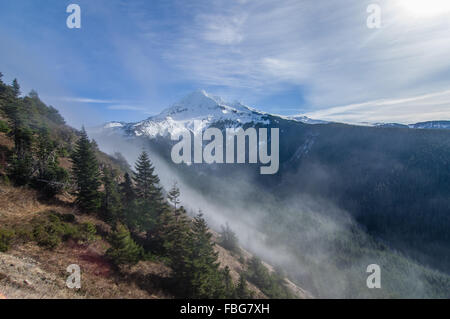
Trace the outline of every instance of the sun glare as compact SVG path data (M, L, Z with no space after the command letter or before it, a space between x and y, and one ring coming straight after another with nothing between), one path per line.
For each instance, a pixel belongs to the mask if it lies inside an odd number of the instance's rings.
M450 0L397 0L402 10L416 17L434 17L439 15L448 14L450 13Z

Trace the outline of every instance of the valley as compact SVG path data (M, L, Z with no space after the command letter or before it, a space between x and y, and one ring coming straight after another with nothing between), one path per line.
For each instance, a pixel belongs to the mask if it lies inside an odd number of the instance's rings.
M186 206L206 208L213 227L227 220L237 232L242 243L273 263L279 262L296 281L305 285L318 296L368 297L378 295L376 291L367 291L363 283L365 267L373 262L392 270L387 273L391 285L381 294L416 297L432 294L446 295L448 283L449 249L448 242L450 190L447 161L450 156L450 135L448 131L389 127L365 127L334 123L306 124L274 115L259 113L250 107L248 113L263 116L263 123L258 116L253 123L244 123L220 118L216 121L213 115L215 99L204 94L205 101L197 105L209 105L202 112L198 106L195 112L179 103L178 120L171 119L171 126L157 132L145 130L169 121L165 113L142 122L91 131L94 137L110 154L127 143L127 153L133 158L133 148L145 146L149 148L159 169L169 176L177 175L182 184L182 189L190 189ZM256 165L224 165L209 164L173 165L169 154L174 142L169 138L173 127L190 129L195 121L203 121L202 130L212 127L225 131L228 127L278 127L280 131L280 171L272 176L260 176ZM433 292L429 280L438 280L440 288ZM394 274L410 271L420 276L399 276ZM314 278L323 279L311 284L310 272L315 272ZM285 257L270 252L279 251L282 246ZM254 239L246 238L250 228ZM330 286L333 276L340 279ZM108 141L114 135L114 144ZM220 100L216 107L222 109ZM422 288L417 291L417 281ZM440 279L430 279L436 275Z

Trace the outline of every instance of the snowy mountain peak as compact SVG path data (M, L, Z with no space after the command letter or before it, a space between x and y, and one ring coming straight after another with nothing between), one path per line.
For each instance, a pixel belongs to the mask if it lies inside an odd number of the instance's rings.
M254 121L259 122L264 113L256 111L238 102L230 103L225 102L222 98L208 94L203 89L190 94L169 108L163 111L158 115L150 118L146 121L162 121L170 119L177 121L198 120L219 121L223 120L236 121L242 124L244 122Z
M141 122L127 124L116 122L107 124L102 128L112 130L124 130L137 136L147 136L151 138L159 136L165 136L187 129L194 131L194 128L201 129L212 126L218 122L226 122L228 127L238 127L248 123L268 124L269 122L265 113L254 110L238 102L228 103L223 100L219 97L208 94L203 90L199 90L188 95L170 107L162 111L159 115L153 116Z
M450 129L450 121L426 121L428 122L423 122L412 124L409 125L410 128L423 129Z
M170 107L162 111L159 115L153 116L141 122L128 124L119 122L114 122L106 124L103 128L112 131L120 130L138 136L147 136L151 138L159 136L166 136L188 128L195 133L193 128L202 129L213 126L220 122L225 123L227 127L240 127L245 124L251 123L268 125L271 121L270 117L277 117L281 119L313 124L326 123L322 121L315 121L305 117L287 117L265 113L249 107L241 103L236 101L232 103L225 102L222 98L208 94L205 90L199 90L191 93Z
M214 108L225 103L220 97L210 95L203 90L199 90L193 92L185 97L179 102L174 104L175 105L171 108L182 107L200 109Z

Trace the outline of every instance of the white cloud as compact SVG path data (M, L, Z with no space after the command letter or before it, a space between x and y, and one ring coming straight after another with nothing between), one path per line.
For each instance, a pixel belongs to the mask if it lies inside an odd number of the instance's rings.
M258 106L258 102L268 95L283 96L283 91L293 92L297 89L303 95L299 102L310 113L337 105L361 105L358 110L359 117L382 118L381 109L404 122L414 118L428 118L446 114L442 102L421 100L413 102L415 106L408 109L407 104L380 105L365 101L393 100L447 90L450 85L450 42L448 38L450 12L441 10L432 17L410 14L418 7L411 7L409 0L377 0L382 9L382 29L372 30L366 27L367 7L373 0L310 1L306 0L199 0L194 2L180 1L168 1L163 10L150 10L147 1L136 1L122 7L122 1L107 7L89 2L89 10L99 16L106 27L102 37L108 39L107 54L113 64L112 80L99 91L101 96L123 78L127 83L122 90L132 92L132 98L147 103L102 99L69 97L64 101L75 103L100 103L115 109L138 110L142 104L156 112L176 100L188 90L200 87L222 94L227 98L239 98L247 104ZM84 55L74 54L66 61L77 61L78 79L88 78L92 68L84 64ZM75 95L72 91L58 93L63 96ZM295 101L288 101L289 109L296 105ZM284 106L273 104L272 109ZM429 0L437 3L445 0ZM341 112L353 112L347 108ZM333 114L335 118L345 116Z
M146 108L139 106L123 104L118 104L114 105L111 105L107 107L110 110L116 110L133 111L146 111Z
M411 124L424 121L441 120L450 120L450 89L444 91L401 99L384 99L349 105L333 107L308 113L306 115L312 118L322 119L332 121L348 123L362 123L366 122L375 123L392 123Z
M202 35L204 40L217 44L222 45L235 45L243 41L243 35L240 30L247 17L246 15L227 16L215 15L199 15L197 18L198 22L204 29Z
M83 103L105 104L114 103L118 103L118 102L113 100L95 99L91 98L75 97L59 97L61 98L56 98L62 101L70 102Z
M242 2L230 1L214 1L212 5L200 6L194 25L184 28L181 36L170 42L163 52L164 57L178 69L183 71L181 77L200 83L202 87L217 86L233 95L245 94L244 98L272 94L293 86L304 88L305 99L310 109L320 109L334 105L347 105L386 98L395 99L404 96L415 96L442 90L450 86L450 77L444 73L450 69L450 41L448 41L449 14L442 14L432 19L414 18L395 1L379 0L382 10L382 28L378 30L368 29L366 25L367 14L366 9L372 1L343 0L338 2L319 2L292 0L259 0ZM418 107L413 110L419 114L425 110Z

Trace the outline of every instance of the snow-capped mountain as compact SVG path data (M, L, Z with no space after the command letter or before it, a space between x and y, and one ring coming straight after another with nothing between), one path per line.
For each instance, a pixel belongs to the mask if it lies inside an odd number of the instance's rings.
M423 129L450 129L450 121L429 121L427 122L422 122L414 124L410 124L409 126L410 128Z
M288 116L277 115L263 112L247 106L239 102L228 103L219 97L211 95L202 90L193 92L172 106L164 110L159 114L142 121L135 123L113 122L108 123L101 128L106 133L119 133L134 136L145 136L150 138L154 138L158 136L167 137L182 130L188 129L197 134L196 130L203 130L206 128L220 124L226 127L240 127L246 124L259 125L257 124L270 125L273 120L280 120L293 121L308 124L323 124L330 123L325 121L312 119L302 115ZM450 129L450 121L432 121L406 125L395 123L358 123L353 125L366 126L374 126L382 128L390 127L420 129Z
M328 121L313 119L310 118L306 116L300 115L297 115L293 116L289 116L286 118L293 120L307 124L325 124L329 123Z
M180 130L188 129L196 133L194 130L204 129L218 123L224 124L228 127L240 127L245 124L251 123L255 125L260 124L269 125L272 118L278 118L311 124L326 123L322 121L313 120L303 116L288 117L270 114L252 108L242 104L239 102L227 103L219 97L211 95L202 90L193 92L169 108L164 110L159 114L137 123L110 122L103 126L103 129L112 130L112 131L121 130L136 136L146 136L152 138L159 136L167 136Z
M373 126L385 128L386 127L404 128L419 129L450 129L450 121L429 121L425 122L421 122L413 124L407 124L409 125L404 124L394 123L377 123L373 124Z
M372 126L384 128L409 128L409 126L404 124L394 123L376 123L374 124L369 126Z

